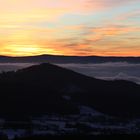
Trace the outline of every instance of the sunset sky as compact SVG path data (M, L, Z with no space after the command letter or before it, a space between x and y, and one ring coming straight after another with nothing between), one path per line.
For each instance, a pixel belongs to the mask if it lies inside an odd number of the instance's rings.
M0 55L17 56L22 56L35 55L46 54L69 55L96 55L111 56L140 56L140 0L0 0Z

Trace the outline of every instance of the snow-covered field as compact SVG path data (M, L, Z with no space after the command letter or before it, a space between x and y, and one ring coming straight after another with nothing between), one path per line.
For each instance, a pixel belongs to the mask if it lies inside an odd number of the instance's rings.
M32 118L28 125L29 125L29 128L23 129L21 125L21 127L15 128L11 128L1 127L0 132L5 134L8 135L9 139L13 139L16 136L23 137L21 136L35 135L39 134L44 135L54 135L73 134L84 134L88 135L113 134L140 134L140 119L134 120L126 120L114 118L101 113L94 110L86 106L80 106L80 114L74 115L68 115L63 116L56 114L48 115L40 117ZM1 121L1 123L4 127L4 121ZM22 124L22 122L17 122L20 123Z

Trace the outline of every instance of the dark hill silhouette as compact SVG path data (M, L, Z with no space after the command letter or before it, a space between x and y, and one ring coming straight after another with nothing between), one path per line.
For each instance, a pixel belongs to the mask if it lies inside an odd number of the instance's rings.
M86 105L91 107L104 113L116 116L127 117L140 117L140 112L139 108L140 104L140 86L132 82L125 81L121 80L117 81L108 81L100 80L86 76L64 68L47 63L43 64L37 65L22 69L15 72L5 72L0 75L0 116L4 117L7 116L11 117L12 116L20 116L18 115L24 116L41 115L47 113L57 113L66 114L77 113L79 112L78 105ZM70 96L70 101L63 97Z

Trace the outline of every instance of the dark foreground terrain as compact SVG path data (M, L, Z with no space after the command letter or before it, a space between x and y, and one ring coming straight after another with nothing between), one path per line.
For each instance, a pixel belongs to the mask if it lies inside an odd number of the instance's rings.
M140 112L139 108L140 104L140 86L132 82L125 81L121 80L115 81L109 81L99 80L94 78L88 77L70 70L53 65L54 64L45 63L43 64L33 66L13 72L4 72L0 74L0 117L2 120L0 124L1 129L1 133L7 135L11 138L15 138L12 136L19 136L46 135L86 135L131 134L140 134Z
M44 64L32 66L24 69L19 70L15 72L7 72L0 74L0 116L7 116L16 115L14 116L20 115L24 116L45 114L46 113L72 114L79 113L78 105L85 105L95 109L101 112L111 115L125 117L123 116L130 117L140 117L140 112L139 108L140 104L140 86L134 83L121 80L115 81L105 81L96 79L89 77L83 75L70 70L53 65L48 63L44 63Z

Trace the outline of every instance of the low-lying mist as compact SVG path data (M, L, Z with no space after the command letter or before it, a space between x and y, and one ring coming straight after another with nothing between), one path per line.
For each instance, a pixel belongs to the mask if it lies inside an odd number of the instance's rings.
M59 65L73 70L89 76L101 79L110 80L120 79L132 81L137 83L140 84L140 64L132 64L124 62L115 63L110 62L110 63L93 64L61 64Z
M137 83L140 84L140 64L132 64L124 62L114 63L110 62L110 63L90 64L73 64L75 63L69 64L56 64L62 67L64 67L75 71L89 76L101 79L110 80L120 79L132 81ZM31 63L0 63L0 71L11 71L27 67L35 64Z

